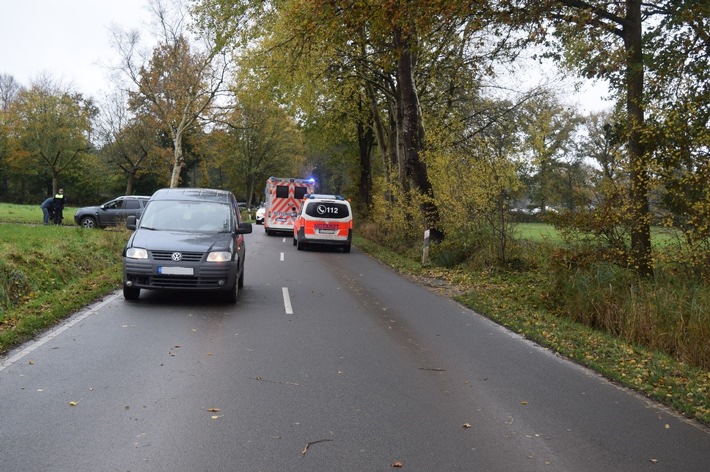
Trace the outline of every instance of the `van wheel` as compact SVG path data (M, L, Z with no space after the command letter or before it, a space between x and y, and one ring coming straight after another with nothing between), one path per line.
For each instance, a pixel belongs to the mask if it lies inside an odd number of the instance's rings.
M233 287L224 292L224 298L225 302L233 304L237 302L239 288L239 284L237 280L235 280Z
M297 243L297 250L301 251L305 249L306 243L300 240L297 240L296 245Z
M297 246L297 239L295 236L292 240L293 246Z
M129 287L125 285L123 287L123 294L125 299L131 301L138 300L140 295L140 288L133 287Z
M238 280L238 288L242 288L244 285L244 269L242 266L242 270Z
M351 245L349 244L346 245L342 247L344 253L350 253L351 247Z

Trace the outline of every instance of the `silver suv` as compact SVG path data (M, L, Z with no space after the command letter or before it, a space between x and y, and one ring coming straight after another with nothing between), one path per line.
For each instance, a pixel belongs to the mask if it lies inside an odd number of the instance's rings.
M148 196L137 196L121 196L97 206L84 207L77 209L74 218L76 224L85 228L102 228L110 226L116 226L121 222L125 221L128 216L134 216L139 217L150 197Z

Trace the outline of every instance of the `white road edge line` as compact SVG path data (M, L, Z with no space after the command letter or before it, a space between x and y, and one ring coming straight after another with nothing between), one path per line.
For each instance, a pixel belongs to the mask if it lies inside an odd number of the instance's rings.
M283 287L282 290L284 302L285 312L287 314L293 314L293 311L290 299L289 292L287 287Z
M49 332L44 336L16 354L2 362L0 365L0 371L1 371L17 362L51 340L78 323L82 321L92 314L96 314L99 310L109 303L120 297L120 294L117 293L96 305L88 307L85 312L78 315L66 323Z

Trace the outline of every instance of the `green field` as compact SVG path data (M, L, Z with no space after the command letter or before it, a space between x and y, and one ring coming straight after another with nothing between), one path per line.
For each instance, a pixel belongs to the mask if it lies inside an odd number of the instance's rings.
M24 205L0 203L0 223L13 223L36 224L42 224L43 220L43 212L39 205ZM75 224L73 218L77 208L75 207L65 207L63 213L63 225L71 226Z
M530 240L539 242L548 241L561 241L561 236L558 230L555 229L553 225L545 223L515 223L515 236L520 239Z

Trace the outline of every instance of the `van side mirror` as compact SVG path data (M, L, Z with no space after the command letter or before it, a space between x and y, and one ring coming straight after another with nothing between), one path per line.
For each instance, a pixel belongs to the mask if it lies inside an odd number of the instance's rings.
M252 227L251 223L243 222L238 226L236 230L236 234L251 234L252 232Z
M136 216L132 215L126 217L126 227L131 230L135 230L136 228Z

